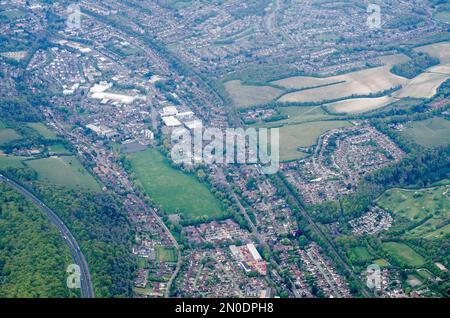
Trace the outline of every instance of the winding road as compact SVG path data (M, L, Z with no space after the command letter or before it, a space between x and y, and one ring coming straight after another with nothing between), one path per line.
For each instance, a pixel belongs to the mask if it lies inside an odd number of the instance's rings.
M23 187L14 181L0 174L0 182L4 182L15 189L22 194L38 207L58 229L65 240L71 254L73 260L80 268L81 290L80 290L82 298L95 298L90 272L86 260L77 242L67 227L55 213L35 196Z

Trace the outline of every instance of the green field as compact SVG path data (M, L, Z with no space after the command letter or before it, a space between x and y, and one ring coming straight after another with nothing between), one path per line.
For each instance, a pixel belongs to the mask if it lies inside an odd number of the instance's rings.
M360 246L356 246L358 247L352 247L349 252L352 258L353 258L360 261L368 261L372 259L372 258L369 252L366 247Z
M55 139L57 138L56 134L52 131L46 126L42 123L38 122L36 123L27 123L27 126L31 128L40 134L43 138L48 139Z
M172 248L166 248L162 246L156 246L155 248L156 260L159 262L176 262L177 260L177 254L176 249Z
M36 171L38 175L38 180L48 183L64 186L75 189L82 189L94 191L100 191L99 185L96 181L74 156L68 156L58 157L54 156L48 158L26 161L26 165Z
M13 156L10 156L0 155L0 169L13 168L24 168L24 166L22 163L22 158Z
M255 105L268 103L272 101L283 93L283 90L270 86L266 86L244 85L241 81L237 80L233 80L225 83L224 85L226 90L228 94L231 98L235 106L239 108L243 108Z
M422 266L425 262L424 258L407 245L402 243L392 242L383 243L383 247L386 252L399 262L414 267Z
M389 262L387 260L383 259L378 259L374 260L374 263L379 266L381 267L385 267L389 266Z
M402 134L412 139L416 143L422 146L427 147L435 147L443 145L447 145L450 141L450 121L440 117L436 117L425 120L412 122L406 125L405 129L402 132Z
M309 106L305 107L291 106L288 107L279 107L278 109L281 115L289 116L287 117L289 118L278 121L267 123L262 124L264 125L257 125L260 127L270 127L288 124L297 124L309 122L325 120L334 118L339 119L339 116L327 114L320 106Z
M320 121L318 122L310 122L302 124L284 126L280 128L280 160L287 161L298 159L304 157L305 153L298 151L298 147L309 147L315 144L320 135L321 135L327 131L337 128L351 126L351 123L347 121Z
M17 132L12 129L8 128L2 128L4 129L0 129L0 145L5 144L12 141L20 139L21 137Z
M69 150L62 144L55 144L48 147L49 154L54 155L69 155L71 154Z
M166 158L156 150L150 149L146 151L132 154L130 156L133 169L148 195L169 214L181 213L187 219L192 219L203 216L212 217L212 218L222 216L224 212L219 201L215 198L205 185L201 183L193 176L188 175L170 166Z
M384 209L392 212L397 221L401 221L400 217L409 221L406 225L418 223L418 226L408 230L406 236L412 238L435 238L440 236L441 230L445 235L450 228L447 224L450 217L450 206L449 202L450 192L450 186L440 186L435 188L415 190L395 189L391 189L387 191L378 199L377 204Z

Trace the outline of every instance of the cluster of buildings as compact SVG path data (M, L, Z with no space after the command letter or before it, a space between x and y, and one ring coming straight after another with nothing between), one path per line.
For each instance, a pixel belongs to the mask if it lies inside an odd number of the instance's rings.
M393 221L393 217L386 211L376 206L371 208L371 210L360 217L349 221L349 224L352 229L352 233L356 236L360 236L368 234L373 235L379 233L383 231L387 231L392 225Z
M241 297L264 298L273 297L272 291L263 276L250 276L240 267L238 262L232 257L230 249L226 248L216 248L214 249L194 249L189 251L185 258L185 264L182 269L180 277L176 285L176 296L187 297Z
M223 221L214 221L207 223L203 223L197 226L187 226L182 229L187 237L188 243L194 245L199 245L204 243L217 244L219 245L228 243L239 242L246 242L250 241L249 233L241 228L236 222L231 219L227 219Z
M348 298L352 296L346 281L342 276L337 273L333 266L331 261L322 255L319 248L316 243L312 243L305 249L299 251L303 263L306 269L315 279L317 286L323 293L325 297L336 298Z
M427 1L392 3L383 4L383 13L382 26L375 31L369 27L367 6L359 4L339 4L296 1L287 3L280 1L255 1L250 3L234 0L206 3L202 1L192 1L189 6L175 8L164 2L147 2L132 6L110 0L99 3L93 0L83 0L82 4L94 12L106 16L121 12L131 18L131 27L137 32L148 32L159 41L170 46L177 56L197 70L206 74L222 74L261 64L267 65L280 64L289 65L292 71L300 71L308 73L336 73L364 67L369 63L377 63L377 57L383 54L378 50L351 50L357 47L376 47L382 40L385 45L400 43L411 39L425 37L445 31L445 26L436 23L428 12ZM402 16L408 21L417 21L417 23L402 26ZM336 52L337 44L348 49Z
M249 243L240 247L233 245L230 246L230 250L234 258L238 261L240 266L244 269L244 271L248 273L252 271L256 272L263 276L267 274L267 265L260 255L253 243Z
M378 169L397 162L404 156L404 152L391 140L373 127L363 124L358 124L354 126L331 130L320 137L318 141L318 145L311 156L302 160L284 165L284 174L289 181L297 190L306 204L316 204L326 201L331 201L354 191L363 176Z

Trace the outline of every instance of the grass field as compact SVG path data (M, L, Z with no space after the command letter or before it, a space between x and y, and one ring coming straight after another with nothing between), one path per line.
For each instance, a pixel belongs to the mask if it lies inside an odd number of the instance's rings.
M347 121L321 121L317 122L311 122L295 125L287 125L280 128L280 160L285 161L293 160L301 158L306 154L298 150L299 147L309 147L313 145L317 142L318 137L327 131L337 128L351 126L351 124Z
M52 157L41 159L26 161L26 165L36 171L38 175L38 180L57 185L64 186L75 189L81 189L95 191L100 191L99 185L96 181L74 156L65 156L63 157Z
M436 117L421 121L417 121L409 123L401 133L406 136L412 139L416 143L422 146L427 147L435 147L439 146L446 145L450 142L450 121L440 117Z
M363 98L349 99L328 104L326 106L330 111L334 113L349 114L355 114L362 113L370 111L384 107L393 102L392 98L388 96L384 96L377 98Z
M380 266L380 267L384 267L389 266L389 262L387 260L383 259L376 259L378 260L374 260L374 263Z
M69 150L65 148L66 147L62 144L56 144L48 147L49 153L49 154L54 155L69 155L71 154Z
M4 129L0 129L0 145L5 144L12 141L20 139L21 137L15 130L8 128L2 128Z
M339 116L327 114L320 106L310 106L304 107L292 106L287 107L279 107L280 114L288 116L288 118L282 120L261 124L256 125L262 127L270 127L283 125L288 124L298 124L308 122L318 121L330 119L339 119Z
M52 131L46 126L42 123L38 122L36 123L27 123L27 127L28 126L40 134L43 138L48 139L55 139L57 138L56 134Z
M425 262L424 258L407 245L402 243L392 242L387 242L382 244L385 251L389 254L395 259L401 263L405 263L409 266L415 267L422 266Z
M377 204L383 208L393 213L395 217L401 217L413 222L419 222L425 219L431 215L432 217L425 222L414 228L407 231L406 236L412 238L435 238L441 236L440 232L448 232L450 228L445 226L450 217L450 205L449 201L450 195L450 186L441 186L433 188L418 190L392 189L388 190L378 199Z
M155 248L156 260L159 262L176 262L177 260L177 254L176 249L172 248L166 248L162 246L156 246Z
M18 157L1 155L0 153L0 169L13 168L24 168L24 166L22 162L22 158Z
M194 219L201 216L216 217L222 216L224 212L219 201L215 198L206 186L199 182L196 178L171 167L164 156L154 149L150 149L146 151L132 154L130 156L133 169L148 195L169 214L181 213L187 219Z
M350 254L353 255L354 258L359 260L362 261L368 261L372 259L372 258L369 252L366 247L360 246L356 247L352 247L350 250Z
M263 86L243 85L241 81L237 80L233 80L225 83L224 85L227 92L231 98L235 106L239 108L244 108L249 106L267 103L272 101L282 94L283 92L282 90L269 86Z

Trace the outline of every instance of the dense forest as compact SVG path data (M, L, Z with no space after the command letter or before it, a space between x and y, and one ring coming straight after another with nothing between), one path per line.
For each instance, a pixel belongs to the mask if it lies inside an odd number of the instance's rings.
M66 268L68 264L72 263L69 251L58 231L42 213L21 195L6 185L0 182L0 251L0 297L33 297L73 297L77 296L75 292L70 290L66 287Z
M132 281L135 268L131 254L132 231L127 219L117 200L112 195L105 193L97 193L73 190L36 181L34 177L22 169L10 169L2 172L19 181L44 202L60 217L70 230L78 242L89 265L96 297L129 297L132 292Z

